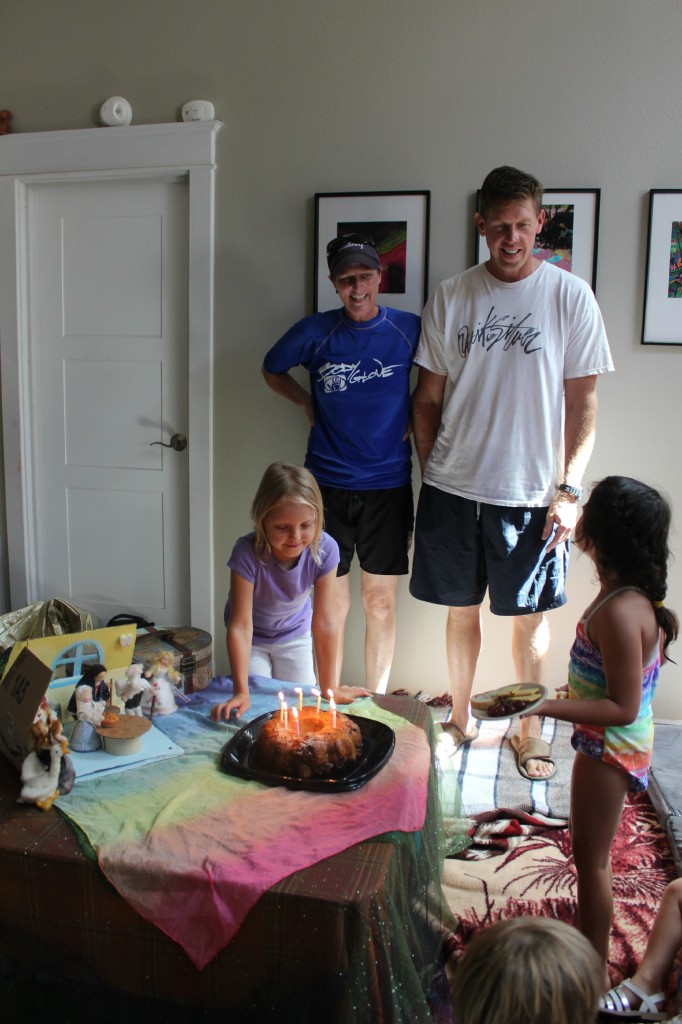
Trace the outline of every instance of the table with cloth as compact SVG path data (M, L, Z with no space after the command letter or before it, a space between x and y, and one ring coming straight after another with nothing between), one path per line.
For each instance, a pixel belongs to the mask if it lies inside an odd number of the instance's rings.
M444 920L451 927L441 888L442 849L434 729L428 707L408 697L362 698L343 710L388 724L396 734L395 752L381 771L359 790L330 794L266 786L219 771L219 752L244 721L227 725L210 720L210 706L231 693L230 678L219 678L171 716L155 716L154 723L185 751L182 755L106 776L81 779L69 795L57 799L59 814L16 805L19 777L9 763L0 764L0 926L17 946L48 947L89 966L104 984L135 994L235 1009L251 1020L414 1022L431 1020L426 998L441 948ZM277 707L280 688L293 704L293 688L278 681L254 678L248 720Z

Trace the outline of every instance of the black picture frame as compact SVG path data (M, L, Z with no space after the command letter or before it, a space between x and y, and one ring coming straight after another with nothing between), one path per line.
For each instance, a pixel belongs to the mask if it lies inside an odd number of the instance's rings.
M682 345L682 189L651 189L649 195L649 228L647 242L642 329L642 345Z

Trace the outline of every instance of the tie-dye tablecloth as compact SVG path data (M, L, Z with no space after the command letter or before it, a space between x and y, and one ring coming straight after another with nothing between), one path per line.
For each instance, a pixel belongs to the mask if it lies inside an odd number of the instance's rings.
M129 904L182 946L198 969L204 967L235 935L249 911L267 889L285 877L371 837L392 831L417 832L425 821L430 748L424 731L382 708L367 697L343 709L383 722L395 730L396 749L385 767L361 789L332 795L265 786L224 774L217 766L221 748L244 721L228 726L210 720L210 703L224 699L231 689L231 680L220 678L192 697L190 703L172 716L155 718L155 724L184 749L184 755L111 776L84 780L56 803L88 839L103 873ZM252 679L252 705L246 717L253 718L278 706L277 693L282 688L293 702L293 688L276 680Z

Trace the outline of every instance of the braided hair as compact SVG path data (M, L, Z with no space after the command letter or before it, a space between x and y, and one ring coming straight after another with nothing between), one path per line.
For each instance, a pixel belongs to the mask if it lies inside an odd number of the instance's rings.
M600 575L611 577L623 584L635 586L648 596L652 603L657 621L664 635L663 653L667 656L668 645L677 638L679 625L677 615L664 605L667 588L668 561L670 556L668 538L671 521L671 509L667 500L655 489L632 478L620 476L608 476L597 483L592 489L576 531L576 540L579 546L589 548Z

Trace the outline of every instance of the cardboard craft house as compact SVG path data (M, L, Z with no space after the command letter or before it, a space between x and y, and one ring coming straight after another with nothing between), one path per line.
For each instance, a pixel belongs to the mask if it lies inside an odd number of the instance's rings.
M106 666L112 677L122 676L130 665L135 643L135 626L115 626L86 632L45 637L17 642L12 648L0 686L0 751L20 771L24 759L31 748L31 728L44 696L51 702L61 705L62 717L66 718L66 706L82 673L84 664L98 662Z

